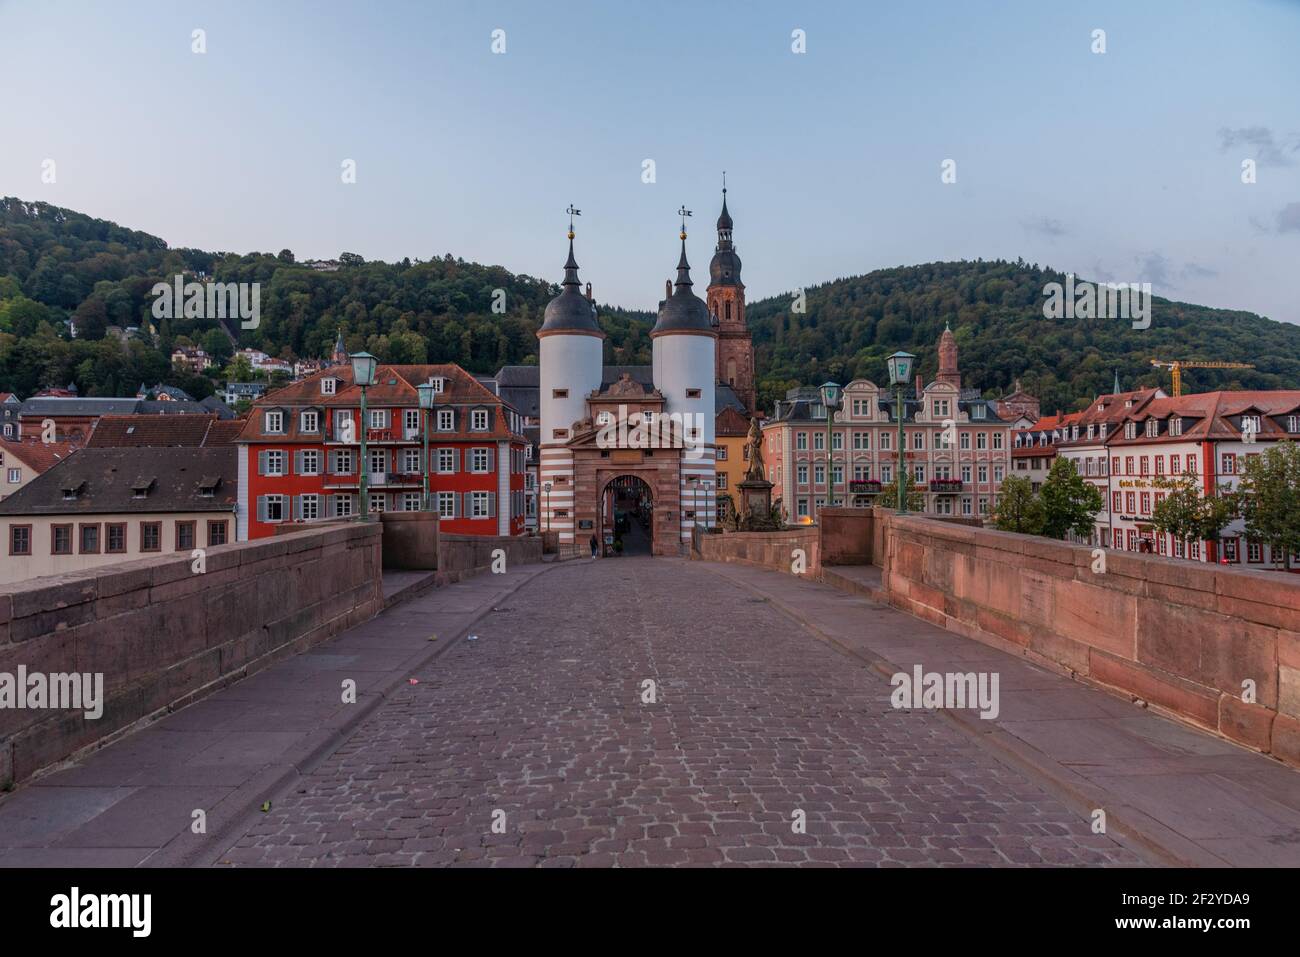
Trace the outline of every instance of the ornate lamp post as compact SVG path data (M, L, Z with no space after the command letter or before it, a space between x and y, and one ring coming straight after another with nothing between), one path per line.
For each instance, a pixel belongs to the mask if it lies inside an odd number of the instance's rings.
M915 356L899 350L887 358L890 381L895 387L896 397L896 417L898 424L897 442L898 446L897 503L897 514L905 514L907 510L905 489L904 436L903 423L904 413L903 390L911 376Z
M833 381L828 381L820 387L823 404L826 411L827 425L827 507L834 507L834 500L832 433L833 415L840 403L841 386Z
M550 481L543 483L544 501L544 508L546 512L546 532L550 533L550 523L551 513L549 507L549 494L553 485Z
M429 432L429 419L434 405L435 387L432 380L417 386L419 405L422 413L423 433L423 456L422 460L423 484L423 503L422 510L427 512L431 510L430 491Z
M366 352L361 352L350 356L355 384L360 388L360 476L359 480L360 494L360 515L363 519L368 517L368 502L367 422L366 389L374 384L378 358Z

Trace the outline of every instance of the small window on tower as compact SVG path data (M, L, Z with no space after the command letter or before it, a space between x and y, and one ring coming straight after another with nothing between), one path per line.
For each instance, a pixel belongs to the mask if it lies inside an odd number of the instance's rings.
M567 389L553 389L553 399L567 399L569 394Z
M689 399L697 399L701 397L701 389L686 389L686 397Z

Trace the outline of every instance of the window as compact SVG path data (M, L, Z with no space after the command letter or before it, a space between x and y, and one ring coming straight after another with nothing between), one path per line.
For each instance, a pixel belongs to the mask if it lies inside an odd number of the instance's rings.
M992 433L992 448L995 450L1002 450L1003 444L1004 434L999 432Z
M1139 474L1144 476L1149 473L1149 456L1144 455L1139 457Z
M816 451L821 451L825 449L825 435L820 432L813 433L813 449Z
M802 451L807 450L808 446L806 432L797 432L795 438L795 449Z
M1002 483L1004 476L1004 466L1000 465L994 465L994 479L995 483Z
M1168 423L1168 434L1171 436L1180 436L1182 433L1182 423L1181 418L1171 417Z
M1119 529L1113 529L1113 547L1116 549L1123 549L1123 532Z
M728 478L727 473L723 472L715 472L717 489L720 490L726 490L728 486L727 483Z
M1231 453L1224 453L1221 458L1222 463L1221 472L1226 475L1231 475L1235 473L1236 459L1235 454Z
M337 517L350 517L353 513L353 496L349 494L339 494L333 496L333 514Z
M126 523L108 523L105 527L105 538L106 552L112 554L122 554L127 551L126 536Z
M1170 470L1171 474L1176 475L1181 474L1182 468L1182 461L1180 456L1175 454L1170 456Z
M69 555L73 553L72 532L73 527L70 523L51 526L52 537L51 544L51 553L55 555Z
M10 525L10 534L9 551L10 555L31 555L32 525Z
M387 428L388 424L388 409L370 409L368 419L368 427L372 430L381 430Z
M961 465L961 481L968 483L971 481L972 473L972 469L969 464Z
M490 450L485 448L474 448L470 450L470 471L476 473L485 473L490 471Z
M969 497L963 497L961 501L961 511L963 516L971 516L973 513L973 500Z
M402 464L402 472L406 474L418 474L421 470L420 463L421 449L403 449L401 458Z
M853 432L853 448L856 450L870 450L870 432Z
M881 432L880 435L879 448L883 451L887 451L891 450L891 433L887 432Z
M1151 513L1151 494L1147 492L1140 493L1141 514L1148 515Z
M19 484L21 481L21 468L8 468L8 480L9 484Z
M1192 453L1188 453L1186 457L1186 471L1190 474L1197 474L1197 467L1195 455Z
M1135 460L1133 456L1125 456L1125 464L1124 473L1130 475L1134 474L1134 470Z
M472 430L479 431L487 431L489 427L488 422L488 411L484 409L476 409L472 411L471 426Z
M449 492L439 492L437 495L437 502L438 512L441 518L455 518L455 505L456 497L455 493Z
M969 432L961 432L959 436L959 449L964 450L970 450L971 446L971 436Z
M267 433L283 433L283 413L279 411L269 411L265 413L264 420L265 426L264 431Z
M1112 492L1112 512L1119 513L1123 511L1122 499L1123 493L1118 491Z
M486 492L470 492L470 518L479 519L492 517L492 493Z
M976 450L987 450L988 441L987 443L988 433L984 432L980 432L976 434Z
M439 473L446 474L455 472L457 467L457 454L458 450L450 448L441 448L437 450L437 470Z
M801 518L805 518L809 516L809 503L807 498L800 498L797 503L797 517Z
M341 450L332 450L330 453L332 464L330 470L333 474L340 475L351 475L354 471L354 465L353 452L350 448Z
M1131 421L1124 423L1124 432L1125 438L1131 439L1136 438L1136 423Z
M1165 471L1165 460L1163 455L1157 455L1155 458L1155 474L1158 476L1164 475Z
M303 432L314 433L319 431L319 413L315 411L303 411L300 417L300 430Z
M320 474L320 463L321 465L320 452L317 450L303 450L298 453L298 460L296 468L297 474L311 476Z
M161 550L161 522L141 522L140 526L141 536L141 552L156 552Z
M970 417L976 420L980 420L986 418L986 407L983 405L976 405L971 407L970 412ZM987 508L982 508L981 512L986 512Z
M691 399L697 399L701 398L701 389L688 389L686 391L686 398Z
M988 482L988 466L982 464L978 466L978 482L982 484Z
M1247 542L1247 561L1251 563L1259 563L1263 561L1262 548L1260 544L1256 542Z
M403 411L403 417L404 431L407 437L411 437L419 435L421 430L421 413L419 409L408 409Z
M196 539L196 529L194 521L177 521L175 526L176 534L176 551L189 551L195 547Z
M1136 513L1136 492L1125 492L1125 509L1126 513L1131 515Z
M949 400L935 400L933 403L933 416L940 418L945 417L949 415Z
M728 458L728 448L724 445L720 445L716 451L716 459L719 461L726 461Z
M436 426L438 431L454 431L454 411L450 409L439 409L437 412L437 421Z
M824 464L819 463L814 466L814 484L824 484L825 480L825 468Z
M298 513L297 518L303 520L314 520L320 518L320 495L316 494L305 494L298 497Z
M1146 421L1145 426L1145 433L1146 437L1158 437L1159 433L1158 420L1151 418Z
M368 497L369 505L369 511L373 513L381 513L386 511L387 501L387 494L380 492L371 492Z
M321 379L321 393L324 395L335 395L337 380L332 377L325 377Z
M843 484L843 466L839 462L832 465L832 483L838 485Z
M925 432L918 431L913 433L912 438L912 446L913 450L924 450L925 446Z
M259 453L261 459L259 473L265 476L283 476L285 472L285 453L280 450L268 450Z
M1300 415L1291 415L1287 417L1287 425L1286 429L1288 433L1295 433L1300 432Z
M926 479L926 470L924 465L914 465L914 478L917 483L924 483Z
M257 497L257 507L258 511L257 520L263 522L280 522L285 520L285 504L283 495L265 495Z
M372 476L377 476L386 475L388 468L388 453L384 448L369 450L369 456L368 473Z
M807 485L809 472L807 463L799 463L797 466L797 483L800 485Z
M209 520L207 523L207 542L208 546L214 546L227 544L228 539L227 534L227 522L223 520Z
M79 530L79 554L96 554L100 552L100 527L97 523L81 524Z
M843 447L843 433L839 432L833 432L831 447L833 451L842 451Z
M568 389L553 389L552 396L553 394L553 399L567 399L569 395Z

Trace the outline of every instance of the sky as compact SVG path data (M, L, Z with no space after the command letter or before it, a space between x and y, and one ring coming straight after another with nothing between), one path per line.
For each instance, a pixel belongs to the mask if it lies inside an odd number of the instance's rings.
M723 169L750 300L880 268L942 260L1019 257L1095 280L1150 282L1155 295L1300 322L1300 0L958 0L550 2L241 2L0 0L0 194L46 201L161 236L171 245L236 252L292 250L298 258L336 258L342 250L385 261L454 255L559 282L566 251L567 205L579 207L576 248L582 276L602 302L652 310L677 263L678 207L691 208L688 251L701 290L713 249ZM1255 162L1255 183L1242 182L1245 160ZM343 182L346 160L355 162L355 182Z

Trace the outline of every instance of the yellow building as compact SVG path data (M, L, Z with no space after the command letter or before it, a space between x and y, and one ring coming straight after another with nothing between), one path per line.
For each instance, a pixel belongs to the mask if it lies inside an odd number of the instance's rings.
M733 407L727 406L715 418L716 454L716 486L719 505L718 518L720 522L735 512L740 502L738 484L743 481L748 467L747 442L749 419Z

